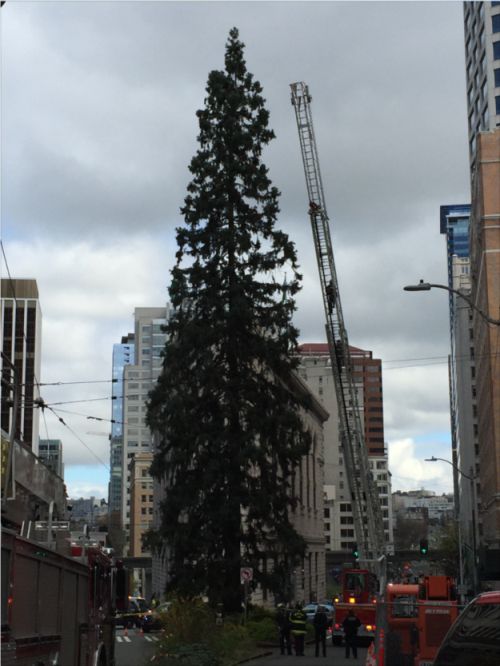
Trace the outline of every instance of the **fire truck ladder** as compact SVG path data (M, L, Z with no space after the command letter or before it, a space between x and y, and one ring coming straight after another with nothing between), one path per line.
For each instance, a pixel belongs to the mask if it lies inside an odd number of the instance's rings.
M354 381L347 334L343 318L331 240L329 224L323 189L310 105L311 99L307 85L303 82L291 83L291 100L295 110L309 201L309 212L315 247L326 319L326 330L338 407L340 427L340 438L349 484L355 532L361 559L367 563L382 559L385 554L385 542L383 521L377 487L370 469L361 420L356 387Z

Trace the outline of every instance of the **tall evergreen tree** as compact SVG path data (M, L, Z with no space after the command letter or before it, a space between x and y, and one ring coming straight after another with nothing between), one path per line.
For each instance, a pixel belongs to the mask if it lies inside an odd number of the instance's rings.
M291 322L300 283L295 247L286 234L276 228L279 191L273 187L261 157L263 149L274 137L259 82L246 69L243 43L239 41L237 28L231 29L226 46L225 71L212 71L209 75L204 109L198 111L199 147L189 166L192 175L182 212L186 224L177 229L178 248L169 291L174 313L168 324L163 370L148 404L148 426L158 434L159 445L152 466L152 475L165 485L166 493L160 509L161 523L158 531L149 535L150 544L166 553L171 588L184 595L207 593L212 602L223 602L227 610L241 610L240 566L253 566L256 583L281 594L296 560L304 555L305 542L290 523L289 512L297 501L292 492L292 473L311 443L299 413L300 403L289 382L297 363L293 356L299 334ZM283 278L286 269L292 278Z

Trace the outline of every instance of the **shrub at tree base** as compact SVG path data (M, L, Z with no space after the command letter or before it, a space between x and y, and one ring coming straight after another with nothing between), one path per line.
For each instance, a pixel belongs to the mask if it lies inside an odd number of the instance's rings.
M259 620L251 620L246 623L246 628L251 639L257 643L262 642L270 643L276 642L277 636L277 631L276 622L272 619L268 617L265 617Z
M166 616L165 630L158 644L155 664L174 666L227 666L255 653L255 643L249 635L247 628L239 624L239 618L225 618L222 626L216 625L215 611L200 600L179 599L173 602Z

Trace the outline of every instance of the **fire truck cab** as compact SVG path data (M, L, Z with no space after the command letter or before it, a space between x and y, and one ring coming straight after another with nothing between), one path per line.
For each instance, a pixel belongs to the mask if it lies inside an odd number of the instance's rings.
M360 638L369 640L373 639L375 630L376 602L376 576L366 569L349 568L341 571L341 593L333 599L334 611L334 616L332 630L332 644L341 645L343 638L343 628L342 624L349 611L352 609L361 622L361 626L358 632Z

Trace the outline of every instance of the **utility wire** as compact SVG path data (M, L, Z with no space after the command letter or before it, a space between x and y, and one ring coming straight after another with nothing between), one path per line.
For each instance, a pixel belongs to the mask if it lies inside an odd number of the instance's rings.
M89 420L93 420L112 423L115 424L127 425L127 422L123 421L119 421L114 419L108 419L104 418L85 414L71 411L63 409L58 409L58 412L63 413L85 417ZM44 403L44 406L48 406L47 403Z
M84 380L84 381L52 382L48 383L44 382L40 383L39 386L59 386L66 385L85 384L108 383L117 383L119 379L113 379L109 380Z
M400 359L382 360L384 370L390 370L417 367L424 367L442 363L443 364L448 363L448 355L425 357L419 357ZM62 386L84 384L111 383L138 383L145 380L141 378L130 378L126 379L92 380L69 381L67 382L60 381L56 382L42 382L37 385L46 387L53 386ZM417 365L406 365L388 368L384 366L391 363L406 363L414 361L436 361L433 363L420 363ZM488 356L497 357L500 353L499 351L476 356L476 359ZM463 356L456 356L455 360L460 361L464 360L466 361L471 358L468 354Z
M53 408L46 404L42 406L41 404L42 410L46 408L54 414L61 424L65 426L73 435L98 461L100 463L110 472L110 467L93 451L64 420Z

